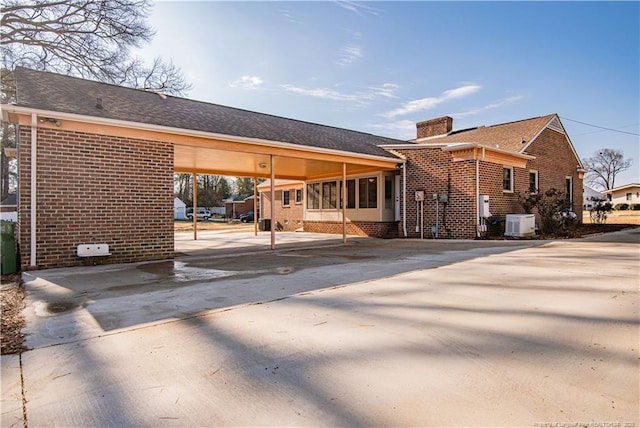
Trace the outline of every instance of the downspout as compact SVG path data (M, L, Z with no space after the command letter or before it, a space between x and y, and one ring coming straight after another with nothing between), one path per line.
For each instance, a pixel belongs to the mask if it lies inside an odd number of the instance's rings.
M402 165L403 173L403 235L405 239L407 236L406 212L406 168L407 164L406 162Z
M479 189L479 159L476 159L475 166L475 173L476 195L476 209L475 207L476 215L476 235L479 239L480 235L480 224L479 201L479 196L480 198ZM483 155L484 153L484 147L483 149Z
M37 247L36 220L37 187L36 183L37 175L37 115L32 112L31 121L31 159L30 182L30 233L30 267L37 267L37 263L36 251Z

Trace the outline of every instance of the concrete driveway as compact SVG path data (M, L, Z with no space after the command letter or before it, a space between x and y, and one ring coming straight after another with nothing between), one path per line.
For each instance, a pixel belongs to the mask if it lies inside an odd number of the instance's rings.
M22 425L23 409L29 426L535 426L561 426L568 423L589 426L639 426L638 408L639 338L638 295L640 251L640 229L579 240L555 241L435 241L352 239L347 246L313 240L273 252L227 248L223 255L203 248L186 250L175 261L113 266L50 270L24 274L28 292L27 346L33 348L20 356L2 356L2 426Z

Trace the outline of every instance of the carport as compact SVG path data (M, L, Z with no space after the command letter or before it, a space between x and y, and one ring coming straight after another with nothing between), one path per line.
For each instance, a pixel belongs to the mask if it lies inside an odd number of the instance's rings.
M18 67L15 71L18 99L16 103L2 106L3 119L19 125L20 211L21 254L24 268L50 267L85 264L76 250L80 244L104 243L111 252L99 255L90 262L115 263L168 258L173 254L172 216L165 219L165 211L172 210L174 172L248 177L307 181L327 177L342 177L342 240L346 243L346 177L351 174L394 170L404 161L379 146L398 144L402 141L364 133L170 96ZM113 216L118 216L119 223L103 213L105 200L111 200ZM271 248L275 249L275 224L271 221Z
M271 200L274 200L274 179L287 179L304 181L333 176L342 176L342 240L346 242L346 175L363 173L396 168L399 160L361 156L338 151L307 147L293 147L289 144L281 142L225 136L217 136L197 141L190 139L174 142L174 167L176 172L194 174L194 210L197 205L196 174L224 175L256 178L270 178L270 188ZM275 222L271 222L271 248L275 249ZM194 215L194 239L197 239L197 217ZM270 218L274 218L274 204L270 204ZM254 228L257 228L257 216L254 220Z

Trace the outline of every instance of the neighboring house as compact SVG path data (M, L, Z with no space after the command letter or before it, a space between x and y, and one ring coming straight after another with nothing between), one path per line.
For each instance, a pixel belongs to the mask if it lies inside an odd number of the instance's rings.
M276 180L274 184L274 218L276 219L275 230L292 231L303 229L304 219L304 182L293 180ZM271 181L267 180L257 186L260 193L260 211L262 214L261 218L271 219Z
M180 220L184 220L187 219L186 214L186 204L181 200L177 197L175 197L174 200L174 219Z
M590 211L599 203L597 202L607 200L604 194L593 189L587 186L584 186L583 193L583 210L587 210Z
M0 220L10 221L17 222L17 196L14 192L14 194L9 194L5 199L0 202Z
M244 214L254 210L254 196L253 195L249 196L233 196L229 198L224 201L225 205L225 212L226 217L231 219L235 219L239 218L241 214Z
M274 184L274 227L297 229L300 221L305 231L392 237L472 238L484 233L489 210L494 217L522 211L517 194L556 187L566 193L568 202L581 219L583 166L556 114L492 126L453 131L453 118L447 117L417 123L417 138L408 142L365 133L60 75L16 67L17 102L1 106L3 120L18 124L20 250L23 269L167 259L174 256L173 179L174 172L265 178ZM108 243L110 256L86 260L77 253L79 244ZM253 195L228 201L226 214L231 218L254 209ZM271 190L261 186L263 198L263 219L270 213ZM296 182L281 186L281 179ZM105 215L104 205L109 205L109 215Z
M640 183L632 183L625 185L621 186L611 189L603 191L603 194L605 194L614 207L616 204L640 204Z

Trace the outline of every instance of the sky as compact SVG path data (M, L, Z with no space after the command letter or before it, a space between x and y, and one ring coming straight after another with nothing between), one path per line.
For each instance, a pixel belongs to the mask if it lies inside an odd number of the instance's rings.
M152 42L133 54L149 61L158 55L180 67L192 86L187 98L401 139L415 138L415 123L444 115L452 116L454 129L509 122L557 112L580 158L590 157L604 148L620 150L634 162L631 169L617 176L616 186L640 181L640 2L449 2L257 1L161 1L154 4L148 22L157 31Z

